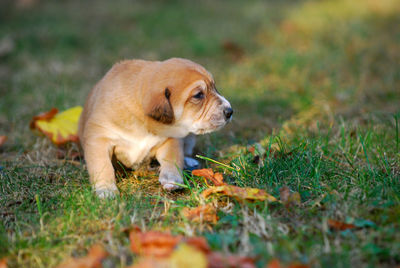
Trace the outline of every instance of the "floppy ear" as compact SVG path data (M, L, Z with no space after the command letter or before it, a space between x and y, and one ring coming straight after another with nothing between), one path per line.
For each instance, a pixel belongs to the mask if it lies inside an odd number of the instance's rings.
M170 124L173 122L174 118L174 114L172 106L170 100L171 91L167 88L165 88L165 90L161 93L163 94L159 94L156 96L152 96L150 102L145 109L146 109L146 114L155 120L165 124Z

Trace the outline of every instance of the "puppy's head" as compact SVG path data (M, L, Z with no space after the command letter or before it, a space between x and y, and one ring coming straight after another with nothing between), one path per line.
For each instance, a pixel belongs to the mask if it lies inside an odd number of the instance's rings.
M184 137L189 133L202 134L214 131L222 127L231 120L233 111L230 104L216 89L212 75L201 66L191 61L183 59L173 58L163 62L159 62L144 72L151 72L144 87L142 100L144 113L154 124L156 129L162 130L163 134L173 137Z

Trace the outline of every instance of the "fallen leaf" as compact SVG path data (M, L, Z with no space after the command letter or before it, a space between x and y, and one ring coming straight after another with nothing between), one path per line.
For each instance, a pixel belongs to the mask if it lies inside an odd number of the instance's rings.
M301 203L301 197L299 193L298 192L295 192L291 193L288 200L288 204L293 205L299 206Z
M211 252L208 256L208 263L210 268L236 268L234 267L241 268L254 268L256 267L254 263L255 261L253 258L240 256L232 255L225 256L220 253L216 252Z
M280 195L280 201L288 208L294 205L299 206L301 203L301 197L299 193L297 192L295 192L291 193L289 187L285 186L283 186L279 189Z
M187 244L180 244L178 248L174 251L169 259L170 265L171 263L171 267L182 267L201 268L205 268L208 266L208 262L207 257L204 253L196 248L191 246Z
M210 204L205 205L194 208L187 208L187 207L182 210L183 215L191 221L196 222L207 222L211 223L216 224L218 220L218 218L216 214L217 211L215 207Z
M269 194L265 191L261 189L253 188L243 188L231 185L225 185L221 186L211 187L202 192L202 197L206 198L212 194L216 193L221 194L238 199L239 200L249 200L256 201L254 200L263 201L265 200L273 202L278 200L273 196Z
M352 229L356 227L354 224L348 224L343 222L330 219L328 219L327 222L328 225L331 229L343 231L343 230Z
M207 179L212 182L215 186L219 186L226 185L226 184L223 180L223 175L220 173L214 173L214 171L210 168L206 169L197 169L192 171L192 173L194 176L203 177Z
M206 169L197 169L192 171L192 174L195 176L203 177L207 179L209 179L213 178L214 174L213 170L210 168Z
M211 251L206 239L203 237L188 237L190 238L185 238L185 243L196 248L206 254L209 254Z
M170 234L156 231L143 232L136 226L130 233L131 248L133 252L139 255L140 259L137 263L129 268L139 268L158 267L162 268L177 267L193 267L197 268L208 267L216 268L233 267L254 268L255 266L253 258L232 255L226 256L220 253L212 252L205 238L203 237L192 237L174 236Z
M1 136L0 137L0 146L1 146L6 142L7 138L7 136L3 136L5 135Z
M156 258L152 256L141 257L137 263L128 268L164 268L183 267L204 268L208 267L208 262L207 257L205 253L190 245L185 243L179 245L176 250L174 250L168 258Z
M141 255L147 255L157 257L166 257L170 255L173 251L176 245L182 240L182 236L174 236L170 234L157 231L151 231L144 233L138 228L136 228L130 232L130 236L131 248L132 252Z
M288 265L283 265L279 260L275 258L276 259L272 259L266 266L266 268L309 268L310 266L310 265L298 263L297 262L291 263Z
M286 203L289 199L290 193L290 189L288 188L290 187L284 186L279 189L280 195L280 199L282 203Z
M89 251L88 255L84 257L78 258L71 258L68 260L57 266L57 268L101 268L102 266L101 262L104 258L108 256L108 254L101 245L94 245Z
M242 58L244 55L244 51L239 45L232 41L228 40L227 40L223 42L222 47L234 60L238 60Z
M271 262L270 260L266 266L266 268L283 268L279 260L275 258L271 260Z
M57 145L60 145L70 141L75 142L79 141L77 133L78 129L78 123L80 115L82 111L82 107L76 106L58 114L58 110L54 108L47 112L34 117L30 123L31 130L36 129L48 137L51 141Z
M127 268L170 268L170 264L168 260L169 259L158 259L151 257L143 257L145 258L140 258L138 262L133 265L132 265Z
M7 268L8 267L7 264L8 261L6 257L4 259L3 257L0 261L0 268Z
M310 265L306 264L298 263L292 263L288 265L287 268L310 268Z

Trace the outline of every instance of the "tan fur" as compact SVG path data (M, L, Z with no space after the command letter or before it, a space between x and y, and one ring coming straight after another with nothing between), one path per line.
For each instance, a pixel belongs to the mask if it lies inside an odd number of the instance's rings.
M114 65L111 69L95 86L90 93L85 104L80 120L78 133L84 152L90 179L98 195L102 197L110 196L118 192L115 182L115 175L111 160L113 155L127 167L134 167L148 157L155 156L160 164L160 175L159 179L164 188L170 190L180 187L174 183L182 183L182 179L179 169L183 169L183 162L184 152L191 151L194 145L193 134L202 134L219 129L231 118L224 115L224 110L230 109L230 104L215 91L213 77L201 66L189 60L174 58L162 62L156 61L131 60L123 61ZM194 96L200 91L204 93L204 98L200 100ZM184 148L184 144L190 144L190 148ZM185 136L190 142L184 142Z

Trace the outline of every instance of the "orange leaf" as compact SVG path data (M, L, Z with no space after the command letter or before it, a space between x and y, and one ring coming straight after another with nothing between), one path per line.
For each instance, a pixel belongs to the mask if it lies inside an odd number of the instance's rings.
M215 173L215 174L212 181L213 182L215 186L219 186L226 185L226 184L223 180L223 175L220 173Z
M185 239L185 243L201 251L206 254L210 253L211 250L208 244L206 239L203 237L190 237Z
M184 208L182 212L185 217L194 222L207 222L211 223L216 224L218 220L218 218L216 214L216 208L211 205L212 204L209 204L201 206L194 208Z
M243 188L231 185L222 185L224 186L210 187L210 188L203 191L202 196L205 198L212 194L217 193L229 196L229 197L233 197L239 200L251 200L256 201L254 200L262 201L267 200L273 202L278 200L273 196L269 194L265 191L261 189L253 188Z
M339 230L341 231L349 229L352 229L356 227L354 224L348 224L343 222L330 219L328 219L327 222L329 227L335 230Z
M195 268L212 267L216 268L233 267L254 268L255 266L253 258L238 256L234 255L226 256L220 253L212 252L205 238L203 237L192 237L186 238L182 236L174 236L170 234L155 231L143 232L136 226L130 233L131 248L133 252L141 256L141 260L129 268L168 267L191 267Z
M57 268L78 268L76 267L83 268L101 268L102 266L101 262L104 258L108 256L108 254L101 245L94 245L89 251L88 255L84 257L78 258L71 258L68 260L57 266Z
M7 268L8 267L7 264L8 261L6 257L4 259L3 257L0 261L0 268Z
M272 259L271 262L270 260L266 267L267 268L283 268L279 260L275 258L276 259Z
M300 268L309 268L310 266L306 264L296 263L291 263L288 265L282 265L279 260L279 259L274 258L276 259L272 259L267 265L266 268Z
M79 141L77 133L78 127L78 123L80 115L82 111L82 107L76 106L60 113L59 114L57 108L53 108L49 111L33 117L32 121L30 123L30 129L36 129L48 137L51 141L57 145L59 145L70 141L75 142Z
M182 240L182 236L173 236L173 235L156 231L151 231L144 233L138 228L133 229L130 233L131 250L135 253L141 255L147 255L157 257L166 257L170 255L174 249L177 244Z
M1 146L6 142L7 138L7 136L3 136L5 135L1 136L0 137L0 146Z
M220 173L214 173L212 169L210 168L206 169L201 169L193 170L192 173L195 176L203 177L211 181L215 186L219 186L226 185L225 181L224 183L223 180L223 175Z
M205 177L207 179L211 179L214 175L214 173L212 169L210 168L206 169L197 169L192 171L192 173L194 176Z
M211 252L208 256L208 263L210 268L226 268L231 267L250 268L254 268L256 267L254 263L256 261L252 258L233 255L225 256L217 252Z
M292 263L288 265L287 268L310 268L310 265L306 264L298 263Z

